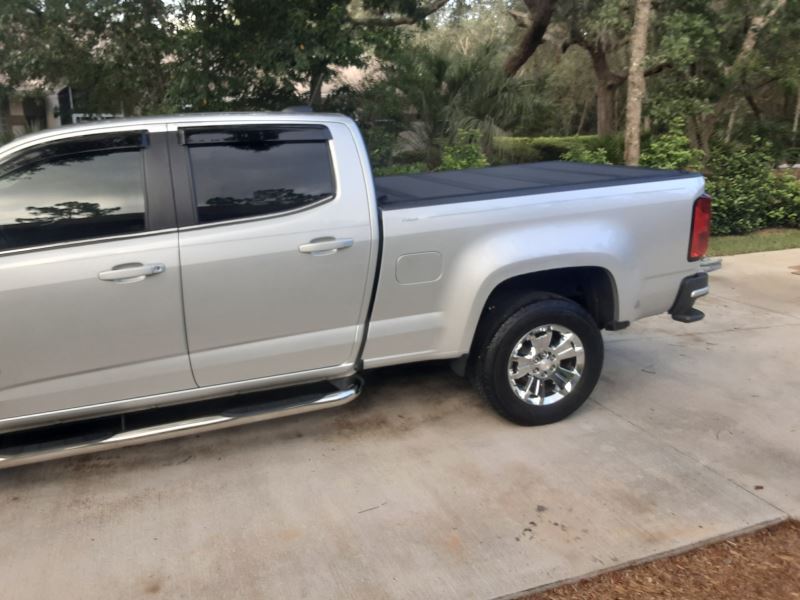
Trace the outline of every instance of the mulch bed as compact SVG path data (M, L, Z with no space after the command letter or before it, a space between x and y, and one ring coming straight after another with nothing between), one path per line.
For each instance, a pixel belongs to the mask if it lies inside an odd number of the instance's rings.
M592 600L636 600L662 598L687 600L702 599L737 599L782 600L800 598L800 521L788 521L745 535L697 549L680 555L618 570L528 596L524 600L560 600L569 599Z

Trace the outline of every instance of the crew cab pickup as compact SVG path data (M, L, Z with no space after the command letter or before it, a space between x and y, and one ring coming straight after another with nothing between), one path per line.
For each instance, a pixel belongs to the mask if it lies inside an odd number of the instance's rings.
M419 361L449 360L505 418L524 425L551 423L572 413L587 399L599 377L603 361L602 329L617 330L638 319L667 312L683 323L703 318L693 301L708 292L707 277L698 266L708 242L710 206L701 174L559 161L374 178L358 126L345 116L286 112L188 115L105 121L44 131L0 147L0 466L9 466L341 405L359 395L363 370Z

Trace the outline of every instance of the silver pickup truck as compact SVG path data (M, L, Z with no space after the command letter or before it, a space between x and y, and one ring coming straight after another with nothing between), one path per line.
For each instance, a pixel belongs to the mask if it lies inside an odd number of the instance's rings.
M100 122L31 134L0 148L0 466L9 466L341 405L359 395L362 370L419 361L449 360L505 418L523 425L547 424L568 416L586 400L599 378L603 361L602 329L617 330L640 318L667 312L681 322L703 318L693 301L708 292L707 276L698 268L709 237L710 199L703 194L704 179L696 173L554 162L374 178L358 127L345 116L286 112L171 116Z

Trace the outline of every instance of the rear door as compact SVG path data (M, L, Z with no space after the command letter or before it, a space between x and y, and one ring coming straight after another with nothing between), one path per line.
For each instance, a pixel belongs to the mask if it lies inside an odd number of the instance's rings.
M188 183L175 189L185 191L185 197L178 196L184 304L191 364L198 385L205 386L309 372L353 363L358 350L357 343L365 319L372 278L372 228L369 199L353 137L344 124L211 124L200 127L176 125L175 145L171 147L176 180Z
M0 419L74 409L196 387L189 366L182 315L177 234L167 160L165 125L132 130L119 130L62 139L29 147L0 162Z

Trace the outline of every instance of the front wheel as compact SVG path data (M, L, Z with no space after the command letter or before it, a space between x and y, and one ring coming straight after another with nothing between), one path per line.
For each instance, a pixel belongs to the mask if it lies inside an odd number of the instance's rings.
M489 336L489 341L476 360L475 380L480 391L500 414L512 422L523 425L539 425L555 422L568 416L583 404L594 388L599 378L603 361L603 342L601 333L591 316L577 303L561 298L552 298L531 303L516 311L498 325Z

